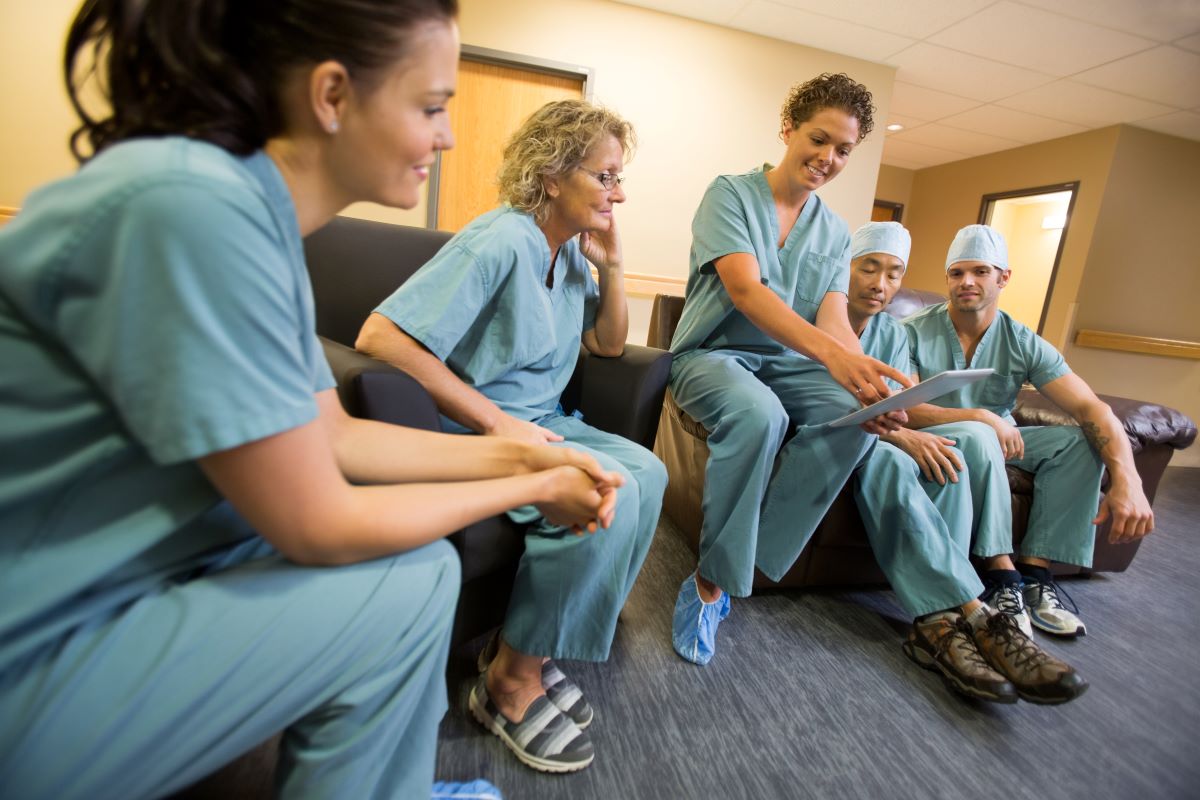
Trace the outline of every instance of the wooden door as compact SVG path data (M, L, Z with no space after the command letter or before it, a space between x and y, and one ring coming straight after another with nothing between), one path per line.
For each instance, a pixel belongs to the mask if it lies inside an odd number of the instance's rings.
M554 100L584 97L584 78L552 74L522 68L463 59L460 63L457 93L451 105L451 126L456 142L454 149L442 153L438 174L437 228L447 231L457 231L472 219L499 205L496 177L502 158L503 149L510 136L533 111Z

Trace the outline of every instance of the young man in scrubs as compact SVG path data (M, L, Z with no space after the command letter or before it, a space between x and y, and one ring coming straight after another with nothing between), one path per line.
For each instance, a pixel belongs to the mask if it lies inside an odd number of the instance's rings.
M1088 686L1071 667L1041 650L1020 630L1011 616L999 613L977 599L983 588L968 557L972 516L971 495L962 456L950 438L921 431L902 429L886 434L855 473L855 496L874 554L904 608L916 618L903 650L916 664L941 673L949 686L971 697L997 702L1014 702L1020 697L1039 703L1062 703L1078 697ZM851 244L851 265L847 311L849 323L867 353L904 372L909 372L908 340L903 324L883 311L899 289L912 245L907 231L897 222L869 222L855 232Z
M878 418L864 427L831 428L822 424L890 394L885 377L908 386L909 376L864 354L845 317L849 235L846 225L813 192L835 178L874 123L870 91L846 76L826 74L795 87L782 108L780 136L787 148L779 166L764 165L743 174L719 176L708 187L693 220L693 238L685 305L670 349L675 355L670 386L676 403L709 431L698 571L683 581L676 603L672 636L674 649L685 660L704 665L714 655L716 628L729 612L729 596L749 596L755 567L779 580L796 559L835 496L875 442L875 433L899 426L905 416ZM780 448L790 431L796 433L781 454Z
M1153 531L1154 517L1134 464L1132 450L1120 422L1051 345L998 308L999 295L1012 277L1005 241L999 232L986 225L970 225L958 231L945 259L949 302L927 307L904 321L909 333L911 364L922 380L949 369L994 368L992 376L909 411L910 425L955 439L966 457L974 509L973 554L984 561L985 602L1013 616L1028 635L1033 627L1068 638L1087 632L1081 619L1063 605L1049 567L1055 561L1087 567L1091 564L1096 525L1111 519L1110 542L1132 542ZM1028 382L1075 419L1080 426L1017 426L1011 413L1022 385ZM1035 475L1035 490L1026 534L1019 555L1013 557L1011 501L1004 465L1009 463ZM1103 467L1107 466L1112 484L1103 498L1099 489Z

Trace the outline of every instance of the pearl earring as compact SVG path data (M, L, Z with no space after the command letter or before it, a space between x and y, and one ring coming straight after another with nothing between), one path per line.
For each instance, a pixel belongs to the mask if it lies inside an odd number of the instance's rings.
M336 118L329 123L328 128L328 132L331 134L336 134L339 130L339 124Z

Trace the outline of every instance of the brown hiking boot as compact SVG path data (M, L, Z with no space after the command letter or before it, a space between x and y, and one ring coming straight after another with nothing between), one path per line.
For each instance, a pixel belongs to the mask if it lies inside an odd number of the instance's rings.
M974 632L974 638L980 652L990 665L1009 679L1022 699L1039 704L1055 704L1067 702L1083 694L1089 685L1072 667L1043 650L1022 632L1011 616L1001 613L995 613L989 617L985 625Z
M1017 691L1011 682L995 670L979 652L969 624L962 616L949 617L941 616L925 622L915 622L903 649L909 658L924 668L940 672L948 685L967 696L998 703L1015 703L1018 698Z

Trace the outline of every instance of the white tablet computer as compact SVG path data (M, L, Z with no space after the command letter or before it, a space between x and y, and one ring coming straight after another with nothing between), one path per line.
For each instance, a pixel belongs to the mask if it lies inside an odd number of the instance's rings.
M832 426L839 427L861 424L875 417L888 412L909 408L929 401L986 377L995 371L990 368L984 369L952 370L940 373L907 389L903 390L852 413L828 423Z

